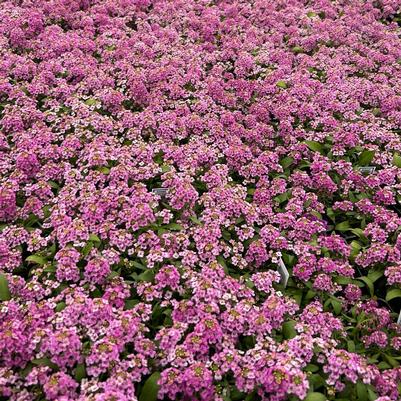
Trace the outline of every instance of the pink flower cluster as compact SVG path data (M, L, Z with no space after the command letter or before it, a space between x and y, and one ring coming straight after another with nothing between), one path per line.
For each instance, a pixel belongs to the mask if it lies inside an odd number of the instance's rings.
M401 307L401 1L397 0L362 1L298 0L7 0L0 5L0 398L15 401L131 401L138 400L275 401L308 399L394 401L401 399L401 325L396 323ZM277 270L284 265L290 275L285 287Z

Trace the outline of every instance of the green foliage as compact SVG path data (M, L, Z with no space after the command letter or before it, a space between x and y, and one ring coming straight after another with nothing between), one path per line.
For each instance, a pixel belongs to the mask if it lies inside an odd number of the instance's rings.
M278 82L277 80L276 86L280 88L284 89L288 88L288 86L287 82L283 80L279 80Z
M154 372L145 382L139 397L139 401L156 401L157 399L158 392L159 390L158 381L160 377L160 373L158 372Z
M359 158L358 163L360 166L366 166L370 164L374 157L375 153L375 151L365 150L360 154Z
M304 141L304 142L308 147L310 150L324 154L324 146L320 142L312 141Z
M305 401L326 401L327 399L327 398L324 394L316 392L310 392L305 399Z
M293 338L297 335L297 331L295 330L295 326L296 322L292 320L291 320L284 323L282 329L283 335L285 339L289 339Z
M4 274L0 274L0 301L7 301L11 299L10 291L8 285L8 281Z

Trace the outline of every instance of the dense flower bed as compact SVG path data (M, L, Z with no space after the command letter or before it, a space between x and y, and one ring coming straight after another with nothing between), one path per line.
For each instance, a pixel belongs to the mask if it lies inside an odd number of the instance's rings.
M401 42L400 0L13 0L0 3L0 387L1 400L78 400L115 401L194 400L215 401L298 400L388 401L401 399L401 324L396 324L401 305ZM277 270L285 265L291 275L286 286Z

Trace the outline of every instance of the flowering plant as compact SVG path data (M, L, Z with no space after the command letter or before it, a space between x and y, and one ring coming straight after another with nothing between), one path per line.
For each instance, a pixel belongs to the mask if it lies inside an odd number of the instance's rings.
M0 5L0 399L16 401L132 401L136 400L267 401L392 401L401 400L401 321L396 321L401 308L401 13L399 0L360 1L296 0L7 0Z

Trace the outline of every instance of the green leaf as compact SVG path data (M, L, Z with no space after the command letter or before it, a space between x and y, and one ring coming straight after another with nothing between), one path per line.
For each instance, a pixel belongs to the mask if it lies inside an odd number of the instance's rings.
M308 394L304 400L305 401L327 401L327 399L325 395L321 393L316 392L312 392Z
M369 401L367 389L366 385L360 382L359 381L356 385L356 386L358 401Z
M281 166L285 169L291 165L294 161L295 160L291 157L286 157L284 158L279 162Z
M357 279L362 281L366 284L369 289L370 295L373 296L374 294L374 286L372 281L366 276L362 276L364 277L358 277Z
M255 286L252 280L248 279L245 281L245 285L249 288L251 289L255 288Z
M285 322L282 327L282 332L285 339L289 339L294 338L297 334L297 332L294 327L296 323L294 320L290 320L290 321Z
M243 400L245 394L234 387L230 392L230 397L228 398L232 400L230 401L236 401Z
M316 217L320 220L322 220L322 214L317 211L314 210L310 212L310 214Z
M291 292L291 296L297 303L300 306L302 302L303 295L303 291L301 289L297 289L292 291Z
M134 260L134 261L129 262L135 267L142 270L146 269L146 266Z
M383 271L377 270L373 270L373 269L368 272L368 276L369 278L372 282L373 283L377 281L379 279L384 275Z
M57 302L56 309L55 307L56 312L60 312L61 311L66 307L66 303L64 302L59 302L58 304Z
M305 300L307 301L315 297L316 296L316 292L312 290L308 290L308 291L305 296Z
M375 151L367 150L365 150L360 154L358 162L360 166L364 166L369 165L369 163L373 160L375 153Z
M38 358L40 359L35 359L31 361L34 365L41 366L47 366L55 370L59 367L48 358Z
M303 142L308 146L308 147L310 150L315 151L321 153L323 153L323 150L324 148L322 144L316 141L307 141L309 140Z
M142 389L141 393L139 397L139 401L156 401L159 389L159 387L157 383L160 377L160 373L158 372L154 372L146 381Z
M244 401L254 401L256 398L256 390L253 391L247 395Z
M391 368L391 365L384 361L381 361L377 366L380 370L389 369Z
M27 262L31 262L37 264L42 265L46 264L47 260L43 257L38 255L30 255L24 260Z
M338 231L346 231L350 229L350 226L349 221L344 221L340 223L335 226L335 230Z
M171 166L164 164L161 166L161 171L164 173L169 171L171 170Z
M395 153L393 157L392 163L397 167L401 168L401 156L397 153Z
M298 46L296 46L291 49L293 53L297 54L302 53L306 52L305 51L302 47Z
M286 89L288 86L286 82L287 81L282 80L278 80L280 81L277 81L276 86L283 89Z
M223 238L227 241L230 241L231 237L231 233L228 230L222 229L222 234Z
M309 383L311 384L311 388L318 388L324 385L325 383L325 381L322 376L318 373L314 374L313 373L310 377L309 375Z
M28 363L26 367L20 371L20 376L25 379L32 370L34 366L33 367L32 363Z
M335 220L335 214L332 208L327 208L326 211L327 216L334 222Z
M378 398L376 393L369 387L367 389L368 393L369 401L374 401Z
M90 252L92 249L94 245L94 243L90 241L89 240L83 248L81 252L83 256L87 256Z
M274 198L273 199L280 204L283 202L287 201L289 198L289 196L287 192L285 192L279 195Z
M373 108L372 111L372 113L375 117L380 116L381 112L380 108Z
M401 298L401 289L391 289L391 290L387 292L386 299L386 301L390 301L396 298Z
M184 229L183 226L180 225L176 223L171 223L167 225L164 227L173 231L179 231Z
M310 364L306 365L305 369L307 372L311 372L314 373L318 371L319 370L319 366L313 364Z
M91 234L89 237L89 241L96 242L96 243L100 243L101 241L101 239L95 234Z
M224 271L228 271L228 267L224 258L222 255L218 255L216 259L217 259L218 263L224 268Z
M48 183L52 188L56 189L60 188L59 184L56 183L56 182L49 180Z
M359 228L354 228L350 231L361 239L366 239L366 237L363 230Z
M331 303L333 307L333 309L336 315L339 315L342 309L342 303L337 299L333 299L335 298L331 299Z
M348 340L347 343L347 348L349 352L355 352L355 345L354 341L350 340Z
M153 271L149 269L137 276L138 281L145 281L149 282L153 281L154 277L154 273Z
M335 282L341 285L345 285L353 283L353 279L349 277L341 276L337 276L339 277L335 277L334 280Z
M191 221L198 225L201 225L202 224L200 220L195 216L191 216L190 219Z
M82 379L86 377L86 372L85 365L83 364L78 364L75 371L75 377L76 381L80 382Z
M133 309L139 302L139 300L133 299L129 299L125 301L125 304L124 309L127 310Z
M395 358L388 354L383 354L384 357L391 366L395 368L399 366L400 365L398 361Z
M354 252L355 252L359 251L362 247L362 245L359 241L353 240L350 244Z
M1 274L0 275L0 301L7 301L11 299L11 296L8 285L8 281L5 275Z
M121 274L117 271L112 271L108 274L107 279L109 280L113 279L113 278L121 276L119 275Z
M93 98L90 98L86 100L85 103L86 104L89 106L90 106L94 105L98 103L98 100Z
M293 267L295 262L295 256L284 252L282 252L282 258L287 267ZM301 291L302 293L302 290Z

